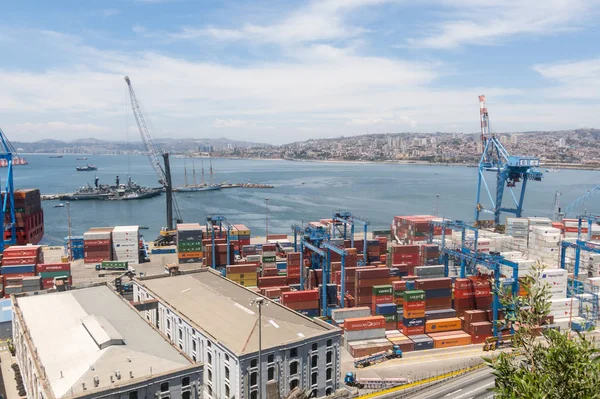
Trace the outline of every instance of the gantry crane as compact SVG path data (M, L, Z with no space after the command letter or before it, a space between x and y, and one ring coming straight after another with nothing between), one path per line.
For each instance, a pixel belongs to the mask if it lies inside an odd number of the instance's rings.
M166 231L162 232L158 240L161 243L174 242L175 240L173 211L175 214L177 223L182 223L182 218L175 198L173 195L173 187L171 179L169 156L168 152L161 153L157 150L151 135L150 128L146 118L140 106L133 88L129 77L125 76L125 80L128 86L132 110L143 142L146 148L149 160L158 178L158 182L164 187L166 194L166 216L167 220ZM160 161L160 157L163 157L164 168Z
M3 243L0 247L0 254L3 253L5 246L16 244L16 221L14 201L13 167L13 160L12 145L10 145L3 131L0 128L0 159L7 161L7 175L5 181L5 187L2 200L2 222L3 226L2 230L3 238L2 236ZM5 233L10 230L10 239L6 238ZM8 224L6 221L8 214Z
M227 255L226 266L230 266L230 239L231 231L233 226L228 222L225 216L221 215L207 215L206 221L207 233L210 233L211 237L212 251L212 260L211 267L216 270L216 262L215 237L215 227L218 225L220 238L222 238L223 232L223 226L225 225L227 230L226 231Z
M354 215L353 215L348 211L338 210L340 211L335 211L333 215L334 227L335 229L335 223L338 222L343 224L343 230L342 235L343 239L347 239L347 235L348 231L347 226L350 225L350 233L351 247L354 248L355 232L355 222L363 225L364 236L363 241L363 265L367 265L368 261L367 240L368 227L370 223L367 219Z
M539 158L534 156L511 156L496 136L490 133L489 118L485 95L479 96L480 107L481 141L482 154L478 166L478 180L475 213L475 226L480 226L485 223L479 219L482 212L493 214L493 223L496 228L501 224L501 213L513 213L517 218L522 216L527 180L542 181L543 174L536 169L540 163ZM486 171L496 172L496 192L494 197L484 175ZM508 188L514 202L514 208L503 206L503 199L505 188ZM481 202L481 192L484 188L491 204L491 208L487 209ZM520 192L515 195L517 183L521 183Z
M555 194L554 212L553 212L555 220L560 220L568 215L575 210L581 205L589 198L600 192L600 185L596 185L585 193L585 194L575 200L563 209L560 206L560 197L562 194L559 190Z

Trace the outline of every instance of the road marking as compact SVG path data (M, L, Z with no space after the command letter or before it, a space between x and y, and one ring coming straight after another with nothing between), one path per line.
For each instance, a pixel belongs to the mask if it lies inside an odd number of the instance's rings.
M467 392L461 395L455 397L454 399L458 399L465 396L469 395L476 392L480 391L489 386L494 385L494 381L484 385L481 387Z
M461 389L459 389L455 391L447 394L444 396L450 396L463 390Z

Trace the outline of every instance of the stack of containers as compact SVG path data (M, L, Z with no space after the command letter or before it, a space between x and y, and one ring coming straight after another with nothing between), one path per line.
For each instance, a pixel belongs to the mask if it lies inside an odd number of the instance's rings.
M567 294L568 275L567 270L563 269L545 269L540 272L540 277L538 282L541 286L546 285L548 288L548 292L552 299L561 298L565 298Z
M581 256L581 262L584 267L587 271L589 276L596 277L600 276L600 254L588 253L583 253L579 256Z
M272 268L276 268L276 244L264 244L262 248L262 265L264 269Z
M371 309L373 314L384 316L385 320L385 326L386 330L397 330L397 307L394 303L393 290L392 285L380 285L372 287L372 302Z
M354 297L356 300L356 306L367 306L371 307L372 301L372 290L374 286L383 285L390 285L390 270L387 268L357 268L355 272L355 293Z
M461 330L462 323L460 319L456 317L451 318L446 318L440 319L426 320L425 331L427 334L441 332L445 332L456 331Z
M434 310L447 309L452 307L452 278L434 278L432 279L419 279L415 280L415 288L419 290L423 290L425 293L426 310Z
M245 245L241 247L242 252L242 256L245 257L256 255L258 255L258 250L256 246L257 245Z
M484 277L474 276L469 276L469 278L472 282L473 289L476 309L487 310L491 309L492 304L492 300L491 283L488 279Z
M234 246L235 250L239 252L235 253L238 254L245 245L250 245L250 238L251 234L250 229L246 226L242 224L233 224L232 234L234 231L237 235L236 238L238 243L237 247ZM233 235L230 240L234 240Z
M385 339L385 318L382 316L367 316L369 317L349 318L345 319L344 324L344 341L348 347L351 342L356 341L361 341L379 339Z
M475 308L475 302L474 295L473 284L471 280L467 278L456 278L454 282L454 305L453 307L456 311L458 317L462 316L465 311L471 310Z
M263 288L267 288L280 287L287 286L287 276L266 276L264 277L257 277L257 287L262 289Z
M367 260L369 263L372 262L380 261L380 245L379 240L368 240L367 243Z
M415 351L422 350L433 349L434 347L434 342L432 338L425 334L421 334L419 335L415 335L410 337L410 338L413 342L413 346Z
M345 319L367 317L371 316L371 309L367 307L355 307L352 308L333 309L331 313L331 317L335 325L339 326L343 326Z
M227 262L227 246L226 239L215 239L215 267L225 267L227 263L232 264L234 263L234 254L233 243L230 243L229 254L229 262ZM203 247L204 249L202 261L205 265L212 267L212 262L213 254L212 248L213 248L212 244L208 244L212 240L203 240Z
M548 266L554 266L558 267L559 259L561 234L560 230L556 228L544 226L530 226L529 241L529 258L537 260Z
M425 310L426 306L425 297L425 292L421 290L404 291L403 320L402 333L407 336L424 334L425 328Z
M39 243L44 234L44 217L41 202L41 196L38 189L23 189L14 191L14 198L16 233L16 241L17 245L35 244ZM11 223L9 211L5 215L5 223ZM4 234L4 239L9 239L12 231L8 230ZM2 199L5 197L2 194Z
M112 231L112 243L114 260L121 261L126 261L130 264L138 264L140 256L139 241L139 226L116 226Z
M112 260L112 234L113 228L100 227L98 228L92 228L83 235L84 239L84 263L98 263L107 260Z
M413 275L415 266L419 266L421 264L420 253L420 249L418 245L392 245L390 248L391 267L398 268L401 276Z
M177 224L176 228L177 232L177 244L178 262L179 264L192 263L197 263L202 262L203 255L203 232L199 223L187 223L185 224Z
M76 236L71 238L70 245L71 254L73 260L84 259L84 236ZM64 241L66 246L69 246L69 237L65 237Z
M40 290L40 281L38 277L35 281L28 280L24 287L23 278L34 277L36 274L36 265L43 262L43 253L40 246L35 246L28 245L24 246L15 246L9 247L4 250L0 272L2 275L4 296L17 293ZM34 284L37 280L37 286Z
M281 304L302 314L308 317L315 317L319 316L319 294L318 290L306 290L302 291L292 291L281 293Z
M257 265L233 265L226 267L226 274L227 278L243 286L248 287L252 287L257 286Z
M393 281L392 284L393 294L394 300L394 304L399 307L402 308L404 301L404 293L406 290L407 281Z
M423 244L420 249L421 251L421 264L426 266L431 265L437 265L439 262L440 253L439 250L439 246L436 244Z
M328 308L337 306L337 288L338 288L336 284L327 284L325 292L326 294L326 298L323 298L322 293L323 295L322 285L318 285L317 289L319 293L319 309L322 305L325 299Z
M69 285L72 285L71 264L69 263L54 263L50 264L42 263L38 264L36 270L41 279L41 285L43 289L54 288L54 284L55 278L67 278Z
M299 283L301 274L301 266L300 262L301 260L301 256L300 252L291 252L287 254L287 271L288 283L295 284Z
M396 329L392 331L386 331L386 337L392 345L398 345L403 353L413 351L415 350L415 345L413 341L409 338Z
M570 329L572 320L580 315L580 302L579 298L555 298L550 300L550 310L549 317L554 317L553 323L557 325L562 329Z
M471 344L471 336L468 334L460 330L456 331L444 332L436 333L432 333L428 335L433 339L434 343L434 348L442 348L458 346L462 346Z
M529 231L529 220L525 218L506 218L506 227L505 231L506 235L513 236L513 245L516 250L523 250L527 248L528 237Z

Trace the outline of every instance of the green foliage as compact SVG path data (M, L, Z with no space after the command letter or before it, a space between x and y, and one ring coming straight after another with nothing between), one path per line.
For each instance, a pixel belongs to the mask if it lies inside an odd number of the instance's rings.
M522 297L514 297L501 286L501 301L503 307L510 309L500 327L505 328L514 327L513 346L511 352L502 352L497 357L484 359L487 364L491 367L496 378L495 397L502 399L515 399L519 398L538 399L600 399L600 357L593 340L577 332L573 337L569 331L563 332L541 328L550 311L548 287L538 283L542 265L537 264L523 282L526 295Z

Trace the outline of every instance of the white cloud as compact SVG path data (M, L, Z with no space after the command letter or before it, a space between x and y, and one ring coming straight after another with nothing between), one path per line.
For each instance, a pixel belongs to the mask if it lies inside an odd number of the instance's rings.
M101 11L102 16L107 17L113 16L119 14L120 12L120 10L112 8L110 9L105 9Z
M347 122L347 126L372 126L379 125L388 128L416 127L417 121L407 116L399 115L395 115L391 117L379 117L363 118L353 119Z
M250 123L249 122L245 120L227 119L222 119L218 118L213 122L212 126L216 128L231 128L244 127L249 125Z
M459 47L463 45L487 45L494 44L521 34L540 35L548 35L575 29L582 27L581 23L590 20L597 11L598 0L488 0L484 1L474 0L432 0L433 3L437 3L445 10L440 14L443 20L432 23L424 36L409 38L408 43L412 47L423 48L450 49Z
M546 90L547 94L552 97L556 97L580 99L595 99L600 100L600 57L591 59L576 61L566 61L555 63L534 65L532 69L537 72L544 78L556 84Z
M47 138L72 139L92 137L98 138L102 138L102 134L110 132L109 128L89 123L70 123L59 121L45 122L33 123L29 122L16 124L9 134L13 141L26 141L30 138L42 137Z
M281 22L270 25L259 25L247 23L238 29L227 29L211 27L198 28L190 27L184 27L179 32L171 34L170 37L180 39L195 39L203 37L210 37L220 40L245 40L255 42L286 44L307 43L321 41L352 38L364 33L365 29L348 25L344 20L346 14L357 9L391 2L396 0L312 0L309 4L290 13Z

